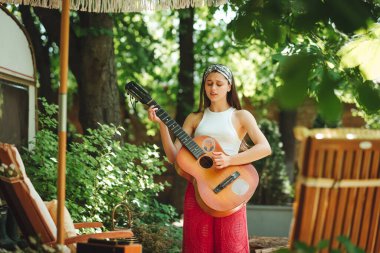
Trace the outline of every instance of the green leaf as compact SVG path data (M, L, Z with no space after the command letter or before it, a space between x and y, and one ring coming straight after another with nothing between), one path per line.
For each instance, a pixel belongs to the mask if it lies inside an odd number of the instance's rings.
M370 85L373 84L369 81L367 81L361 85L360 84L357 86L358 98L357 96L358 101L365 109L369 114L375 114L379 112L380 108L380 89L375 89Z
M293 109L300 105L304 100L306 96L307 92L307 84L303 83L303 80L299 79L300 80L294 79L294 82L289 82L285 85L280 87L276 90L276 95L277 101L278 101L281 108L288 110Z
M343 112L343 106L342 104L336 95L332 92L330 93L324 94L324 96L321 96L318 105L319 112L324 120L329 124L333 124L337 123L340 119Z
M321 116L326 123L332 125L336 124L340 119L343 112L343 106L339 99L334 91L338 84L338 80L334 80L326 69L324 72L323 78L320 85L318 95L318 111Z
M284 43L286 38L286 34L287 30L286 27L267 19L266 19L261 22L263 29L265 42L270 46L273 47L276 45L280 45Z
M287 248L283 248L278 250L274 251L277 253L291 253L291 250Z
M326 14L330 17L332 22L336 25L337 28L346 33L352 33L360 28L366 28L369 19L374 19L370 9L375 7L368 2L360 0L350 0L350 4L347 4L347 1L343 0L326 0L325 3L325 10Z
M308 246L306 243L302 242L295 242L295 246L296 252L303 253L314 253L316 251L312 246Z
M330 242L330 240L320 240L322 241L318 242L317 247L316 245L317 250L320 250L328 247Z
M344 236L340 236L336 238L338 239L337 240L342 243L345 248L347 251L347 253L365 253L365 251L357 247L352 243L348 237Z
M285 109L293 109L302 103L307 94L308 84L308 78L311 67L315 59L315 56L303 54L295 55L284 57L280 63L280 71L279 75L282 79L284 81L284 85L279 87L276 91L276 97L281 107Z
M247 42L251 37L252 39L252 29L253 15L249 15L245 14L239 16L235 19L229 24L229 30L230 28L233 32L234 37L239 43L243 43Z
M318 0L310 0L306 1L294 1L292 4L292 12L294 15L294 27L301 32L307 32L313 29L316 23L320 20L324 20L325 16L324 5L322 1Z

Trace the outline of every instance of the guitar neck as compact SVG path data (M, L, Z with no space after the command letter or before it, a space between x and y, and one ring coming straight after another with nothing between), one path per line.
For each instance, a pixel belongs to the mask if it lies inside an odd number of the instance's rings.
M169 114L158 105L156 101L152 100L147 103L148 107L154 105L157 109L156 114L161 120L169 129L182 144L184 146L189 150L193 156L197 159L204 154L204 152L182 128L176 121L171 118Z

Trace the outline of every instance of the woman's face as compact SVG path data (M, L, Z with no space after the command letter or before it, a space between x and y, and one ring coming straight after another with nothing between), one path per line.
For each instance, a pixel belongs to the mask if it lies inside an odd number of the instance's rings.
M231 89L231 85L229 84L227 79L221 74L217 72L212 72L206 77L205 84L205 91L207 96L210 100L212 102L216 102L222 99L226 100L227 94Z

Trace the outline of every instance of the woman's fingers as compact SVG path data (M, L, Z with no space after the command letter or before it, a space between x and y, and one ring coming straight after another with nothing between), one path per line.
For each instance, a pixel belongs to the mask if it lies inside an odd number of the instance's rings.
M226 155L222 152L215 152L217 151L213 152L213 157L215 165L217 169L221 169L229 166L230 164L230 157Z
M153 105L149 107L148 112L148 117L151 121L158 122L161 120L157 117L156 112L159 109Z
M213 152L215 165L216 165L216 168L221 169L219 168L223 168L223 166L224 162L222 157L221 156L221 152Z
M153 120L154 116L154 111L152 107L150 107L148 111L148 118L151 120Z

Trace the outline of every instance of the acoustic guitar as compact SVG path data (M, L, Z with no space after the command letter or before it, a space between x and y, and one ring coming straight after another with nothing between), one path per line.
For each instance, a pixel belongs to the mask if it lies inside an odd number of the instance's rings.
M194 184L197 202L204 211L215 217L223 217L231 214L237 211L251 198L255 191L259 181L259 177L255 168L250 164L231 166L221 169L216 168L214 162L212 152L224 152L216 139L208 136L198 136L193 139L184 131L180 125L176 122L154 101L146 90L136 83L132 81L127 83L125 87L129 95L147 106L154 105L157 109L156 114L168 128L183 145L177 155L175 166L177 173L189 181Z

